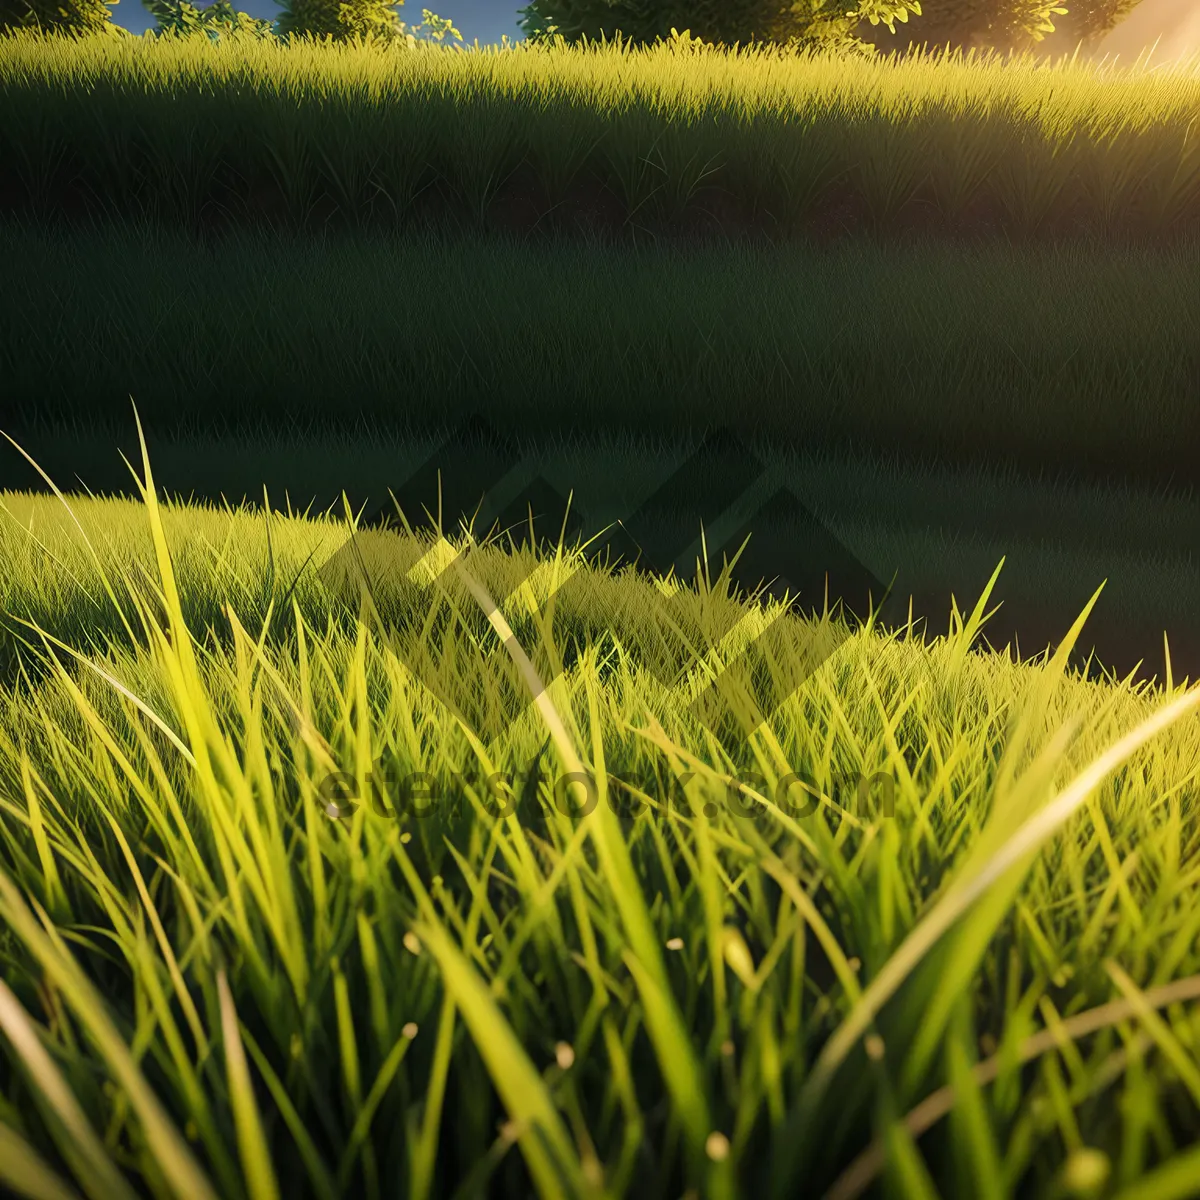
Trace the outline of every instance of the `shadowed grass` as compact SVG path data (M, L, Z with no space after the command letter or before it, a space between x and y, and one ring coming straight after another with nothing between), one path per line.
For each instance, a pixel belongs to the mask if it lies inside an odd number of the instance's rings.
M23 286L0 296L0 371L6 380L7 429L44 423L125 424L132 394L150 429L161 436L184 430L290 437L297 428L339 437L357 425L430 436L476 413L516 437L579 437L625 431L664 439L721 427L770 446L893 454L955 463L1012 462L1027 470L1074 471L1195 482L1200 419L1194 399L1200 370L1200 243L1191 238L1171 247L1112 246L1093 238L1043 248L922 242L885 246L858 237L831 246L709 247L685 255L670 249L523 244L512 238L338 235L317 239L244 232L204 249L182 235L129 222L86 233L0 223L0 253Z

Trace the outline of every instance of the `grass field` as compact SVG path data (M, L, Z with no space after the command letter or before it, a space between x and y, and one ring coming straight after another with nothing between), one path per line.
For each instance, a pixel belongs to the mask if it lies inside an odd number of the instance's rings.
M327 220L408 225L414 217L529 227L582 214L607 196L610 228L681 223L689 207L718 209L718 219L782 231L854 223L885 230L918 220L941 230L1001 229L1017 237L1085 230L1106 236L1172 236L1200 222L1199 61L1170 70L1100 66L1088 62L918 57L873 62L771 53L604 46L387 53L361 46L187 41L107 37L70 41L23 34L0 39L0 100L8 114L0 147L0 195L6 208L61 215L85 211L151 215L184 226L251 219L311 227Z
M18 37L0 44L0 576L0 1193L45 1200L561 1197L1181 1200L1200 1196L1200 514L1199 63L1164 72L1004 59L849 61L613 48L381 54L366 48Z
M726 426L745 438L809 450L836 447L930 459L1196 483L1200 428L1200 240L1159 248L1106 245L1093 239L1023 250L1001 241L968 248L927 240L900 246L857 237L828 246L640 248L482 237L239 234L210 245L133 223L70 233L20 224L0 224L0 255L25 286L0 295L0 356L10 429L40 421L128 429L131 395L149 428L283 432L306 427L340 431L357 424L415 432L449 426L475 412L513 435L574 437L596 432L675 436Z
M295 571L318 546L335 553L352 532L343 524L222 512L83 500L53 518L54 500L17 502L29 532L9 524L0 548L6 612L35 609L57 625L0 691L3 756L0 1025L13 1051L5 1067L3 1182L33 1195L65 1195L69 1176L88 1194L189 1196L509 1194L794 1194L795 1187L849 1197L882 1173L901 1194L1076 1195L1189 1196L1198 1185L1194 1016L1183 1002L1199 995L1195 908L1200 690L1081 682L1055 661L1036 667L971 652L982 607L948 638L912 641L783 615L767 648L753 638L774 614L710 589L683 605L696 631L738 628L765 669L718 674L723 718L702 723L684 702L734 650L673 636L654 581L594 571L555 608L572 555L533 564L499 548L469 550L449 577L410 575L430 544L365 532L392 568L371 618L323 573ZM496 664L510 626L530 658L513 666L551 680L534 703L509 707ZM792 694L787 664L816 642L830 648ZM486 745L463 718L492 706L506 714ZM571 771L591 781L591 796L554 785ZM509 595L489 620L475 599Z

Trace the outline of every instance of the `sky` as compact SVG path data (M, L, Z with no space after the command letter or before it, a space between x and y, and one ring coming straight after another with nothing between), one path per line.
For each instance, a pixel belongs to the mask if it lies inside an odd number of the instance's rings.
M502 35L507 34L512 41L520 40L522 35L517 25L517 12L529 0L407 0L399 12L402 20L411 25L420 23L422 8L427 7L434 13L451 21L462 35L462 43L447 37L447 43L469 45L476 37L482 45L499 44ZM140 0L120 0L110 10L114 24L139 34L155 24ZM281 10L274 0L233 0L233 7L264 19L276 20ZM191 0L199 7L204 7L210 0Z

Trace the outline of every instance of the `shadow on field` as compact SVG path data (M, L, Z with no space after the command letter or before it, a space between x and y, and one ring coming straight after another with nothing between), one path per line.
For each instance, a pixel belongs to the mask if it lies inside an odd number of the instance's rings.
M936 480L827 464L807 497L785 483L770 455L728 430L712 432L686 453L568 445L538 454L477 415L435 443L287 446L227 446L218 454L151 440L151 458L164 491L204 503L255 501L246 482L268 476L271 508L294 506L345 510L320 479L352 480L345 497L361 529L434 526L454 535L466 521L478 539L499 537L518 546L586 543L590 558L614 566L632 566L691 585L705 568L714 582L728 564L733 588L789 600L799 613L841 612L854 627L872 612L883 627L935 636L947 632L953 603L969 612L1002 556L1009 557L989 601L981 643L1028 658L1058 643L1102 580L1110 580L1081 636L1074 664L1091 672L1164 676L1164 629L1169 630L1173 676L1200 676L1200 633L1185 614L1200 581L1192 555L1200 540L1194 501L1155 494L1113 493L1101 502L1082 490L1086 503L1051 503L1029 482L988 478ZM21 439L62 489L131 495L132 478L116 454L72 449L68 438ZM0 485L15 490L46 490L44 481L9 449ZM1039 554L1077 553L1055 577L1041 573ZM1137 553L1157 555L1156 573L1139 564ZM127 458L137 452L121 438Z

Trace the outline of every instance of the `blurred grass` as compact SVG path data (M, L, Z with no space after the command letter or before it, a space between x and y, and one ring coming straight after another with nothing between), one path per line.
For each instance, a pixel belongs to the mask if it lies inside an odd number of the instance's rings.
M586 568L561 609L551 598L576 562L569 548L543 559L469 544L456 572L425 586L407 571L431 545L406 535L357 534L394 572L378 593L381 621L303 565L314 549L342 547L354 531L334 521L160 509L149 476L143 505L70 499L56 522L40 499L0 543L0 573L80 654L39 635L0 687L0 1078L1 1182L27 1195L67 1194L68 1178L90 1195L115 1172L157 1196L475 1194L479 1189L557 1195L792 1195L797 1187L848 1197L874 1176L907 1193L1055 1196L1080 1177L1107 1180L1107 1193L1197 1180L1189 1147L1200 1131L1196 1008L1200 693L1178 684L1087 683L1065 668L1069 643L1038 665L974 652L989 594L938 640L840 629L833 651L752 726L740 691L727 692L723 721L705 729L677 689L732 650L681 641L662 625L663 583ZM479 717L499 702L509 629L547 686L487 743L446 705ZM366 804L372 771L427 771L446 801L423 818ZM736 612L754 636L776 613L698 581L683 602L703 634ZM823 626L785 615L753 686L770 692ZM502 817L481 777L545 762L518 815ZM575 769L600 802L581 818L545 780ZM894 815L843 783L878 771L894 780ZM363 802L338 821L324 811L332 769ZM784 802L794 772L821 796L808 813ZM608 788L642 809L634 820L610 809Z
M1200 246L1114 247L1092 240L1035 249L1008 246L886 245L855 239L828 247L711 247L689 251L521 243L511 238L237 235L204 248L185 236L131 224L68 232L0 223L0 255L22 287L0 293L0 368L10 429L42 422L124 427L131 394L151 430L260 431L444 428L475 412L516 437L633 430L643 437L726 427L749 439L810 449L837 447L922 458L1195 481L1200 369Z

